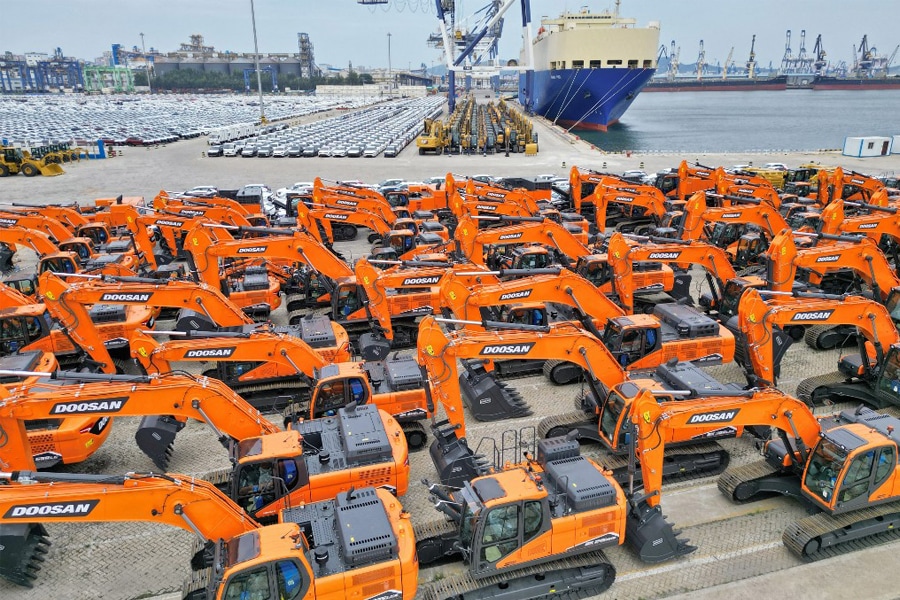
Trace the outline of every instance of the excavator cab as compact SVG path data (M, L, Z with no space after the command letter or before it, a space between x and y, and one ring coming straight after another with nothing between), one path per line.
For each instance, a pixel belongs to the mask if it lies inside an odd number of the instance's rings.
M393 230L408 230L415 234L419 234L419 227L415 220L408 216L402 218L398 217L394 223L392 227ZM407 215L410 213L406 210Z
M348 282L339 284L337 291L332 297L333 301L332 314L339 318L350 316L361 308L363 304L359 287L355 282Z
M34 314L33 307L41 305L27 305L25 306L0 310L0 355L4 356L15 353L42 338L50 335L50 331L52 327L52 320L48 313Z
M68 252L63 253L56 253L47 255L40 259L38 270L40 274L48 271L56 273L72 274L80 272L80 265L75 254Z
M742 223L733 223L715 222L707 233L707 237L710 243L721 248L726 249L734 243L738 241L744 232L746 225Z
M415 233L408 229L397 229L390 231L387 235L387 244L384 246L392 248L400 255L415 249Z
M552 262L550 254L548 250L541 246L520 246L513 249L510 256L503 259L501 262L501 268L524 269L541 269L550 267Z
M764 235L757 231L750 231L742 235L737 241L733 263L734 268L745 268L759 263L761 256L765 253L768 248L768 241Z
M649 315L638 314L608 319L604 332L602 341L622 367L626 367L630 364L653 352L660 350L662 346L661 333L658 320Z
M263 564L255 563L249 567L227 574L228 580L221 600L241 600L277 598L293 599L303 597L309 588L312 577L305 566L287 554L283 560L273 560ZM230 542L237 548L228 556L236 558L249 551L253 556L258 556L258 550L252 550L259 545L259 533L250 532ZM242 563L230 563L231 571ZM212 598L216 597L210 594L201 596Z
M897 445L892 438L893 432L889 428L887 438L880 432L872 432L869 426L862 423L854 424L825 431L810 456L803 474L802 484L805 495L821 508L833 514L864 508L890 495L891 486L890 481L897 479L898 467L898 456Z
M392 207L391 211L394 215L396 219L394 224L394 228L398 228L397 225L397 221L412 219L412 216L408 208L404 207Z
M64 252L70 252L74 254L83 262L89 260L93 255L93 249L89 240L89 238L83 238L65 241L59 244L59 249Z
M251 516L298 488L309 484L309 474L304 460L300 457L263 456L263 438L252 438L237 443L237 455L238 461L231 482L230 496Z
M96 248L102 247L110 242L110 234L107 228L103 224L97 223L89 223L78 228L74 237L85 237L91 240L91 241Z
M384 196L390 206L394 209L402 207L409 207L409 196L408 192L402 191L388 191Z
M318 418L336 415L338 410L352 404L359 406L367 403L371 397L371 390L365 375L356 364L344 366L334 365L325 366L320 374L320 380L317 382L310 401L310 418ZM346 373L346 367L354 368L355 373Z

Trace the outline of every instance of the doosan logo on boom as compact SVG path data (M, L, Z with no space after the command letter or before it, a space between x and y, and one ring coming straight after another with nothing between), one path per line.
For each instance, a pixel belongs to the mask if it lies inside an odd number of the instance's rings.
M99 503L99 500L87 500L78 502L70 502L27 504L13 506L8 509L3 518L8 519L17 519L34 517L38 516L43 517L57 517L88 516Z
M151 293L103 293L100 298L100 302L134 302L145 303L149 301L153 294Z

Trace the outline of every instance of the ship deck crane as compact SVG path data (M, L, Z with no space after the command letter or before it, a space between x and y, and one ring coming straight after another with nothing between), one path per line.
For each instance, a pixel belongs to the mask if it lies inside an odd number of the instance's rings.
M813 51L815 58L813 64L814 73L818 75L824 74L827 68L828 63L826 59L827 54L826 53L823 46L821 33L819 34L816 39Z
M746 63L747 74L750 79L755 79L756 75L756 67L757 65L755 49L755 39L757 35L753 34L751 42L751 46L750 53L748 59Z
M729 67L733 65L734 62L733 57L734 47L732 46L727 57L722 70L722 80L726 79Z

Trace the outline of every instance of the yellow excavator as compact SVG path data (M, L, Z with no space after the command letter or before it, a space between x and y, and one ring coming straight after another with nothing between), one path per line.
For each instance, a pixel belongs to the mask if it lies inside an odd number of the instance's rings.
M33 177L39 174L45 176L54 176L66 173L59 164L46 162L44 159L36 159L26 150L16 148L0 146L0 177L22 173L27 177Z

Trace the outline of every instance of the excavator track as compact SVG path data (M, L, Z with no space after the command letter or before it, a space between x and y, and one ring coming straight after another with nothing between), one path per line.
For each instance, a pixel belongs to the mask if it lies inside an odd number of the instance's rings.
M778 471L765 460L759 460L754 462L729 468L722 473L717 482L717 486L720 492L728 498L735 502L748 502L753 500L755 489L752 485L744 490L739 489L744 484L749 484L754 480L776 474Z
M723 472L728 466L730 457L725 449L715 442L706 442L668 449L664 450L663 477L664 482L692 480L715 475ZM604 466L613 472L613 477L621 484L627 483L629 477L627 456L614 455L606 455L599 460ZM635 481L641 481L641 473L639 469L635 472Z
M815 389L822 386L839 383L845 381L846 377L837 371L832 372L805 379L800 382L797 387L796 394L797 398L808 404L812 405L812 395Z
M196 478L207 481L218 487L230 483L233 471L231 467L225 467L196 474Z
M562 559L492 576L477 578L467 573L420 585L417 597L426 600L444 600L449 598L471 600L499 597L504 600L584 598L602 593L610 587L615 579L616 571L602 550L574 557Z
M538 360L511 359L509 360L499 360L495 362L494 375L499 379L509 380L529 377L541 373L543 366L543 362Z
M401 423L402 430L406 438L409 451L418 451L425 448L428 440L427 432L422 424L416 421Z
M540 421L537 430L538 437L541 439L546 438L553 429L560 428L566 428L566 434L571 428L571 426L581 423L585 423L589 420L587 414L582 411L575 411L551 416Z
M546 360L543 366L543 373L548 380L557 385L563 385L576 382L582 378L583 374L583 370L577 365L568 361L560 360ZM560 377L570 371L570 377Z
M418 542L432 538L443 537L446 535L451 535L457 532L457 527L453 522L446 520L435 520L423 523L413 523L414 537Z
M819 345L818 341L821 334L833 328L832 326L824 325L812 325L807 328L804 334L804 341L808 347L818 350L824 350L825 348Z
M799 520L788 526L783 535L783 541L790 551L809 561L818 560L885 543L900 538L900 502L893 502L837 515L820 513Z
M205 600L207 597L207 591L212 573L212 568L207 568L192 572L189 576L185 578L182 588L182 596L183 600Z

